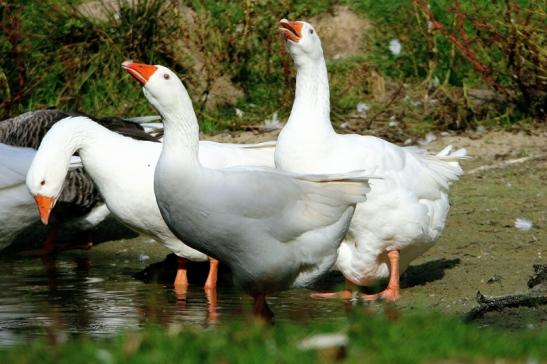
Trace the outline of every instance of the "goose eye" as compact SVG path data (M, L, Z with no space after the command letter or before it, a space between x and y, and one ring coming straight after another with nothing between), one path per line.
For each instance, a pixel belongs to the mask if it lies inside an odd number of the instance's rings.
M313 34L314 32L313 28L312 30L311 28L309 31L310 34Z
M170 80L170 75L169 74L165 74L163 75L164 79L168 80L169 78Z
M40 185L43 185L41 186L45 185L45 180L42 180L40 183Z

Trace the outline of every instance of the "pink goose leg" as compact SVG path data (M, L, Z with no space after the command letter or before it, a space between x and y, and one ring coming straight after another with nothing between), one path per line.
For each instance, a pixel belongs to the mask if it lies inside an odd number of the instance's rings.
M394 301L400 298L399 271L399 250L394 250L387 253L390 264L390 277L388 285L384 291L374 294L362 294L361 297L364 300L371 300L382 299L390 301Z
M215 259L210 257L209 259L210 265L208 276L206 281L204 287L205 290L209 290L216 289L217 284L218 270L218 266L219 262Z
M178 257L178 266L177 273L175 278L174 285L176 287L188 287L189 283L188 284L187 271L187 265L188 261L186 258Z

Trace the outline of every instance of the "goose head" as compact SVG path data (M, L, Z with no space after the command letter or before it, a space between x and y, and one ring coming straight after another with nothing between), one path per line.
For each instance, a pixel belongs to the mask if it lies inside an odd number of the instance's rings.
M41 155L36 155L27 173L26 180L27 187L34 198L38 208L41 221L47 225L49 221L50 215L62 191L65 178L67 174L67 168L61 163L47 163Z
M297 65L297 66L316 61L320 61L324 59L320 38L312 25L303 21L290 21L286 19L282 19L279 23L280 27L279 29L284 37L286 41L289 52Z
M160 113L164 112L175 111L181 107L181 103L189 103L189 106L192 107L191 101L186 89L176 74L165 66L136 63L130 60L128 60L122 63L122 67L134 78L142 85L144 94L147 99Z

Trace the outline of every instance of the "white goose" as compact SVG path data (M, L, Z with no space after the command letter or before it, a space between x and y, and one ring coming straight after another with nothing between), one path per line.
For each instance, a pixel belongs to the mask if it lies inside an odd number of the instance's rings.
M56 123L45 136L28 172L26 181L30 191L42 204L41 212L42 218L46 220L59 195L69 167L70 157L77 152L87 172L100 191L110 211L121 221L133 229L150 235L174 252L179 258L179 269L174 283L176 287L188 286L186 267L187 260L198 261L207 261L208 256L184 244L172 234L160 215L153 189L154 172L162 147L160 143L135 140L112 132L86 117L70 117ZM217 168L245 164L273 166L274 143L269 142L252 145L241 145L201 142L200 159L205 165ZM209 275L205 284L206 289L215 288L217 279L217 261L211 258Z
M340 247L336 266L344 275L350 289L350 283L366 286L377 280L389 278L387 288L379 294L360 296L367 300L381 298L394 301L400 297L399 275L406 269L410 262L431 247L440 235L444 227L449 207L448 196L448 185L463 173L457 160L465 156L465 149L450 154L450 146L436 156L430 155L415 148L403 148L376 137L369 136L337 134L331 125L330 118L329 88L327 70L319 37L312 26L305 22L282 19L280 23L281 30L287 42L288 49L297 67L295 99L289 119L279 136L275 154L276 168L297 173L340 173L357 169L365 170L384 179L371 181L371 190L365 203L358 204L348 234ZM317 297L336 297L351 298L352 294L349 290L336 293L313 294Z
M24 113L12 118L0 121L0 251L12 243L15 237L31 224L38 221L39 217L35 202L24 184L26 174L36 150L48 129L58 121L71 114L54 109L44 109ZM62 194L59 198L59 202L53 212L53 222L46 237L43 248L23 253L28 254L50 254L59 248L56 244L56 236L61 224L65 227L71 226L80 231L87 232L105 219L110 214L92 181L85 173L80 163L72 163L68 176L64 182ZM110 118L99 120L107 127L120 133L137 138L152 139L141 127L132 122ZM89 248L92 243L87 236L81 245L69 245L68 248ZM80 159L75 157L75 161Z
M337 248L347 229L356 202L363 201L368 187L367 178L348 175L326 176L300 176L265 168L249 167L214 169L204 167L197 156L203 147L199 143L199 128L189 95L178 77L166 67L129 63L123 64L143 86L143 91L148 100L163 116L165 129L162 152L156 169L154 187L161 213L170 229L186 243L226 263L231 269L235 283L253 296L255 301L254 312L267 317L272 315L265 301L265 295L274 291L307 284L330 268L335 261Z

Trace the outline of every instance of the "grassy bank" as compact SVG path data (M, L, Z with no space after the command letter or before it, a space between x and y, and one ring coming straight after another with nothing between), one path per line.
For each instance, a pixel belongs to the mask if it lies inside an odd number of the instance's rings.
M336 354L347 362L399 363L436 362L441 360L452 362L490 362L497 359L519 362L529 360L536 362L547 359L547 331L531 330L517 333L489 330L463 324L459 321L435 314L418 314L408 313L401 317L388 307L383 314L366 314L360 306L345 321L303 325L278 323L271 327L243 321L226 324L211 330L201 330L174 326L168 329L151 327L139 332L126 332L112 340L94 341L85 338L73 339L61 344L52 345L42 341L34 341L26 345L0 351L0 361L12 363L159 363L191 362L244 363L317 362L318 357L325 361L333 357L334 352L299 349L299 344L312 335L340 333L348 336L347 350Z
M426 1L355 1L351 0L232 2L139 0L132 2L109 0L93 2L91 7L81 0L63 1L48 0L38 3L30 1L0 1L1 27L0 40L0 117L4 118L31 109L53 106L98 115L135 115L153 112L134 83L120 68L120 63L127 58L167 65L177 71L186 82L205 131L256 128L276 110L283 121L290 110L294 85L294 67L277 32L277 21L282 18L310 19L316 24L331 24L320 29L324 45L332 33L344 34L351 50L341 54L328 54L334 123L355 131L374 129L400 142L410 133L421 133L434 129L464 129L480 125L511 126L518 121L542 121L544 117L546 75L543 19L546 13L539 0L509 0L504 2L462 1L436 1L428 7ZM356 112L357 103L367 104L368 112ZM390 48L391 42L399 42L400 49ZM352 21L356 24L353 28L343 28Z

